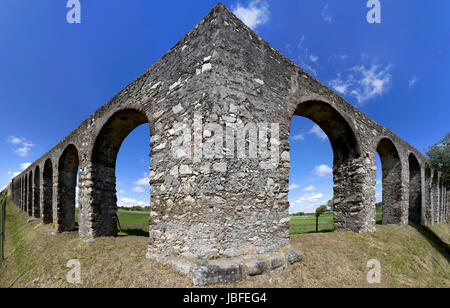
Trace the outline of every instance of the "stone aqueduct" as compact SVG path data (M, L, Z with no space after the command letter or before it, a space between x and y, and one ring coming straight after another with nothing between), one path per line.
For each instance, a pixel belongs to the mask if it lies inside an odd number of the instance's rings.
M91 116L62 141L11 181L13 199L17 207L46 224L53 224L57 232L74 231L77 172L79 168L79 234L82 239L117 235L115 168L117 154L124 138L139 125L149 122L151 139L151 213L149 223L150 235L148 257L172 264L180 271L193 274L197 284L234 280L246 275L253 275L292 263L301 259L296 251L290 248L288 202L290 160L288 137L293 116L304 116L317 123L328 136L334 153L334 222L337 230L348 230L360 233L375 231L376 152L381 156L383 183L383 224L407 225L408 220L423 224L440 223L448 217L448 192L439 172L431 168L425 156L386 128L372 120L279 53L247 27L220 3L171 50L133 82ZM194 126L196 114L203 125L218 124L227 127L238 124L279 122L279 160L274 166L264 158L240 159L228 154L237 151L234 142L223 148L224 156L211 158L197 157L178 157L172 155L183 137L175 132ZM210 136L204 130L202 138L205 143ZM271 143L278 136L271 135Z

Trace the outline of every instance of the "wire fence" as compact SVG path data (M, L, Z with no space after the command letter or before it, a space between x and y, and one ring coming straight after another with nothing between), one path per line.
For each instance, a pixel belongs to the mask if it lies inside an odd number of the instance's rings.
M314 215L308 215L308 214L301 216L291 216L290 221L290 234L301 234L314 233L318 232L321 233L332 232L336 229L334 227L333 214L331 213L326 213L319 216L318 218ZM376 214L376 223L381 225L381 208L378 208Z

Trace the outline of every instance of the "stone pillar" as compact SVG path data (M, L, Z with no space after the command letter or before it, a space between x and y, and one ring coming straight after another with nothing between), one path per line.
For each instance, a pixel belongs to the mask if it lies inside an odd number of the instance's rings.
M79 183L79 202L81 205L79 209L79 233L80 237L85 238L94 238L93 222L92 218L94 214L92 206L92 202L94 191L93 186L94 186L91 178L91 174L92 165L85 160L81 160L80 164Z
M424 189L425 195L425 217L426 223L432 225L433 221L433 217L432 196L432 191L431 186L432 184L431 171L428 167L425 170L425 191Z
M428 207L427 198L428 200L427 193L427 187L426 170L425 168L421 168L421 205L422 203L421 210L421 225L426 225L427 223L427 205Z
M434 172L432 181L431 186L431 192L432 212L432 223L434 224L438 222L438 212L439 198L439 194L438 177L437 172Z
M334 224L337 231L352 231L362 233L375 231L376 217L375 197L376 167L375 156L372 160L359 158L349 159L345 163L334 166L334 193L333 202Z

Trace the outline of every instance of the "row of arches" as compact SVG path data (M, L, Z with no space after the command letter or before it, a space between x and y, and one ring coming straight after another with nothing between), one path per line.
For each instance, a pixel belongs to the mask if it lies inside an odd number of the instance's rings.
M388 138L381 138L373 151L380 155L382 168L383 224L406 224L408 220L418 223L439 222L446 218L446 192L444 185L437 172L426 166L422 167L417 157L412 152L408 155L407 162L402 162L401 156L394 142ZM30 216L41 219L45 224L54 223L60 232L71 231L75 229L75 207L77 176L80 164L80 153L76 145L69 143L55 163L49 157L43 165L37 166L14 180L13 185L16 204ZM117 156L123 140L137 127L149 121L145 114L135 109L126 109L115 113L107 120L98 133L90 153L90 159L84 163L90 167L90 185L96 189L90 189L88 214L92 236L117 235L117 202L115 172ZM348 221L354 211L362 211L357 207L363 204L359 196L364 194L364 187L359 184L363 176L349 171L362 156L361 150L354 129L339 112L328 103L313 101L298 104L294 116L307 117L319 126L329 138L333 152L334 204L334 225L341 229L358 230ZM409 189L409 199L405 208L405 189ZM376 215L369 209L364 209L370 215ZM410 170L403 170L405 165Z
M416 155L412 152L407 155L407 161L403 162L398 148L390 138L384 137L379 139L373 151L380 157L382 178L382 224L394 224L405 225L409 221L420 224L442 222L447 218L446 187L436 170L431 170L426 164L422 167ZM361 157L361 150L354 129L344 117L333 107L327 103L315 101L311 101L298 104L293 116L301 116L309 119L319 126L328 137L333 151L334 213L334 219L335 227L339 228L344 225L348 225L348 209L354 208L360 210L351 204L352 196L362 192L357 191L352 183L354 179L350 177L349 166L355 165L355 158ZM367 214L375 219L375 212ZM407 194L410 200L404 200Z
M80 152L75 144L68 144L56 162L49 158L45 162L42 168L38 165L32 170L15 179L12 184L15 203L19 208L31 217L40 218L44 224L54 224L58 232L74 231L76 227L76 206L78 179L80 164ZM138 110L125 109L112 115L100 131L96 139L91 156L91 177L92 185L97 188L91 195L90 207L92 209L90 221L95 227L95 236L108 235L117 235L117 203L115 170L117 157L121 146L126 137L139 126L148 122L146 115ZM79 202L80 216L83 204Z

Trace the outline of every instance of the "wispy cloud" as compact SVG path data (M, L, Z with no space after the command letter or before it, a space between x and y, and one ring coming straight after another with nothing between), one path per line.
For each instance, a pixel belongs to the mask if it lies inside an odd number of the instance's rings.
M309 132L310 134L314 134L315 135L323 141L327 140L328 138L328 137L318 125L314 125Z
M149 183L149 179L147 175L144 177L139 179L133 183L134 185L139 186L147 186L151 185Z
M137 206L144 207L148 205L148 202L141 201L131 198L119 198L117 204L120 207L130 207Z
M296 212L301 211L309 213L314 212L316 208L326 203L326 199L325 201L324 196L322 193L308 193L301 196L294 202L292 204L290 211L292 212Z
M316 166L314 171L317 176L319 177L323 177L327 176L332 175L333 171L332 168L327 165L323 164L324 165Z
M303 141L301 140L305 140L305 138L304 134L300 133L300 134L295 135L291 137L293 141L294 140L299 141L299 140Z
M240 19L249 27L254 30L259 26L266 23L270 20L270 12L268 3L264 0L252 0L247 7L246 7L239 3L232 9L233 13Z
M133 188L132 191L137 193L142 194L146 191L145 190L144 188L140 186L137 186Z
M316 190L316 189L314 185L311 185L303 189L303 191L312 191Z
M298 185L294 183L295 184L291 184L289 187L289 190L294 190L299 188L299 185Z
M313 75L317 77L318 73L318 63L319 57L311 52L309 48L305 46L305 40L306 40L305 36L300 37L300 41L297 46L300 53L298 57L299 65Z
M28 168L31 164L32 163L22 163L21 166L21 170L23 171Z
M368 56L363 54L362 57L362 64L353 66L345 71L345 74L337 73L336 78L329 81L328 84L337 92L342 95L346 95L355 99L359 105L363 105L366 102L372 99L383 95L390 89L392 81L392 75L390 71L392 66L391 64L383 65L379 64L375 61L369 64L368 61Z
M324 21L330 24L332 24L334 21L333 17L332 17L330 12L328 3L326 3L324 8L322 12L322 17Z
M408 83L409 85L410 90L412 88L416 85L419 80L416 76L413 76L412 79L411 78Z
M19 156L20 157L26 157L30 154L31 148L35 146L32 142L28 142L25 138L21 137L23 138L13 136L9 136L7 140L8 143L11 144L16 147L14 150L15 154Z

